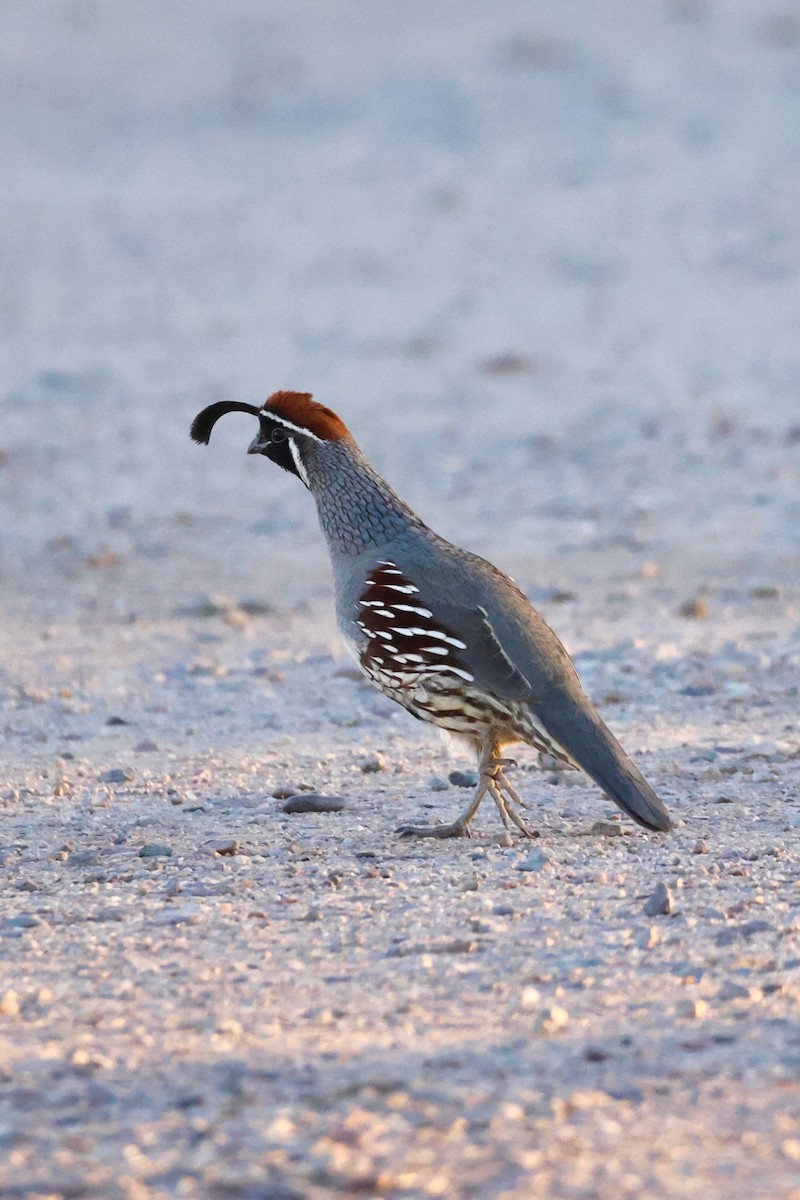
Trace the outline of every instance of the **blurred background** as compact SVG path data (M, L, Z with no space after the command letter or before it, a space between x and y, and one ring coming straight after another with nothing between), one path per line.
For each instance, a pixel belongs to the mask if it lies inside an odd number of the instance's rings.
M790 0L404 0L176 0L168 5L152 0L5 0L0 6L0 588L7 611L53 619L84 614L124 616L163 614L200 588L300 597L328 587L312 506L297 482L243 455L253 429L243 416L222 422L208 451L190 444L187 425L200 407L223 396L258 402L277 387L308 390L340 412L375 463L432 523L530 580L551 584L651 562L692 575L746 571L756 582L797 580L800 440L800 8Z

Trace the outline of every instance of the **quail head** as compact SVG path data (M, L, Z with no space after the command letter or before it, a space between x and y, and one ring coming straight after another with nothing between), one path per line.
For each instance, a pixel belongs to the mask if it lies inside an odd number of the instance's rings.
M520 741L552 756L564 766L583 770L621 810L646 829L666 832L672 827L666 808L591 705L563 644L513 581L485 559L456 546L433 532L403 501L368 462L340 417L305 393L278 390L260 407L225 400L203 409L190 427L193 440L207 445L217 419L234 410L256 416L260 428L248 448L298 477L313 494L332 562L338 625L344 641L368 679L413 715L465 740L478 757L478 785L466 809L450 824L401 826L400 832L409 836L455 837L465 835L483 797L490 795L504 823L531 834L517 809L527 807L506 776L505 747Z

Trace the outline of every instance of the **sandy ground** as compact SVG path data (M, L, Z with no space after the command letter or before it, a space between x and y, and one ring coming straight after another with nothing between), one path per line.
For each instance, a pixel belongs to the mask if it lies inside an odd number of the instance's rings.
M0 433L0 707L0 1198L315 1200L330 1197L598 1200L796 1200L800 1195L800 490L800 220L800 14L779 0L393 4L29 0L0 6L0 359L3 417ZM308 495L286 475L244 456L251 425L231 416L202 452L186 436L194 412L222 395L255 401L277 387L309 388L343 414L372 459L435 528L509 569L565 640L595 701L676 815L675 834L652 837L617 818L596 788L576 776L552 775L523 750L514 780L533 805L538 841L509 840L487 807L470 842L406 844L393 833L400 821L450 818L469 795L447 777L472 766L357 678L336 639L326 558ZM344 798L341 812L287 815L283 795L310 790Z

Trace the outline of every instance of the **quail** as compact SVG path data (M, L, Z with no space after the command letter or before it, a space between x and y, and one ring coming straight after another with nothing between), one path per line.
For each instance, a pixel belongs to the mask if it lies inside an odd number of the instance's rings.
M518 810L527 806L506 775L505 747L520 741L548 754L565 767L583 770L621 810L646 829L667 832L672 826L666 808L592 706L562 643L511 578L486 560L452 544L432 531L404 502L369 463L340 417L305 393L278 390L260 408L243 402L220 401L199 412L191 427L191 438L206 445L218 418L237 410L257 416L260 429L246 452L262 455L299 478L312 493L331 556L339 630L362 671L380 690L413 714L464 740L477 755L479 783L466 809L450 824L400 826L406 836L456 837L465 835L484 796L491 796L506 827L512 822L523 834L532 835Z

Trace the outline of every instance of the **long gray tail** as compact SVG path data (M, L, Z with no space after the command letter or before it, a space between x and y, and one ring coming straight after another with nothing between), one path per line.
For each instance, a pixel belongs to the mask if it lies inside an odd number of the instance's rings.
M672 828L671 820L663 803L585 697L564 696L551 698L535 710L538 719L550 734L614 802L640 825L651 830L667 831Z

